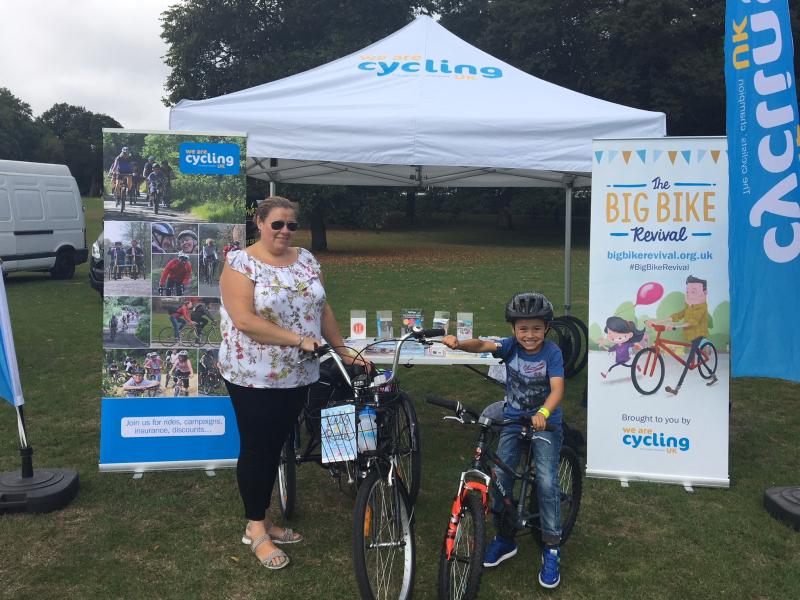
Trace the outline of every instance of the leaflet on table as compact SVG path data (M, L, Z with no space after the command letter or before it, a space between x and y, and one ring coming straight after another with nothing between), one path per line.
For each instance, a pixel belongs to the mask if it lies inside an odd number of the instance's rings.
M457 338L459 341L473 338L474 334L473 329L473 313L469 312L457 312Z
M378 310L376 313L377 337L381 339L390 339L394 338L394 333L392 315L392 310Z
M434 329L439 328L443 329L446 336L448 333L450 318L450 311L435 311L432 326Z
M405 308L401 310L401 334L405 335L405 334L410 332L415 328L423 328L424 321L422 309L417 309Z
M350 310L350 339L366 339L366 310Z

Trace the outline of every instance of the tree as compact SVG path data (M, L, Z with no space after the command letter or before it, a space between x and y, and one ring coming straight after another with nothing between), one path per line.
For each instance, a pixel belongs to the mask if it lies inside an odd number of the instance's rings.
M424 0L343 0L339 2L324 0L196 0L173 6L162 14L162 37L169 47L165 60L171 71L166 84L168 95L164 102L169 106L183 98L204 99L265 83L307 70L350 53L391 33L409 22Z
M60 142L46 127L33 121L30 105L17 98L8 89L3 87L0 91L0 158L12 160L59 163L63 162L63 148Z
M87 193L93 196L100 195L102 188L103 152L102 128L120 128L121 126L117 121L107 115L94 113L82 107L61 103L56 103L36 120L47 127L61 142L63 146L64 161L75 178L82 193Z
M725 100L723 47L725 2L720 0L538 0L534 3L522 0L439 0L442 24L469 42L531 74L561 86L613 102L666 113L670 134L725 134Z

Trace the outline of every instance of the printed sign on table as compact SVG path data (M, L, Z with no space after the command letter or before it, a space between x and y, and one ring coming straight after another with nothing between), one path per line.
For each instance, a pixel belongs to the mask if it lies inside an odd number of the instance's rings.
M235 244L245 247L245 174L240 167L245 157L245 137L230 135L204 135L107 129L103 131L104 145L104 281L102 393L100 470L138 470L183 467L209 468L234 463L238 455L238 431L227 393L218 370L220 296L219 279L225 257Z
M725 138L668 138L595 141L592 180L592 224L590 254L589 354L588 367L588 476L673 482L688 485L728 486L728 431L730 332L729 328L727 152Z

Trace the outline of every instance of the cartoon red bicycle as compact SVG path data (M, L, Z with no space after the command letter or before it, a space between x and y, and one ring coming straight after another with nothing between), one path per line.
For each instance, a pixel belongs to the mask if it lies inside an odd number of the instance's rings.
M680 357L673 348L683 347L689 349L692 343L662 339L662 333L672 326L650 321L646 323L658 333L652 345L642 349L635 355L631 367L631 376L633 384L638 392L644 395L652 395L662 387L665 375L665 365L662 353L668 353L683 366L687 367L687 361ZM692 357L688 365L689 370L697 369L702 379L711 379L716 370L718 362L717 351L713 343L708 340L703 340L699 346L698 353Z

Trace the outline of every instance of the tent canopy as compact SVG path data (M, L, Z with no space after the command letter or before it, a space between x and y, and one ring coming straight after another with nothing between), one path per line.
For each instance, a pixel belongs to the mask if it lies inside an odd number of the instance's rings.
M170 129L185 131L247 131L247 175L280 183L305 183L309 184L468 187L557 187L590 185L592 138L663 137L666 133L666 115L618 105L565 89L531 76L466 43L426 16L421 16L405 27L360 51L308 71L273 82L207 100L182 100L170 111Z

